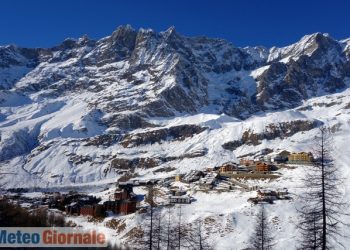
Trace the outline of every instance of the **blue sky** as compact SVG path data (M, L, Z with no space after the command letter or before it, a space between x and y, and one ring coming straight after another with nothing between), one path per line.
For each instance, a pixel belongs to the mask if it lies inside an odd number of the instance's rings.
M144 0L127 0L121 1L101 0L3 0L0 3L0 45L15 44L25 47L48 47L59 44L67 37L78 38L86 33L90 38L97 39L108 35L120 25L130 24L135 28L151 28L157 31L165 30L170 26L174 25L179 33L189 36L203 35L211 37L222 38L230 41L237 46L257 45L272 46L284 46L299 40L303 35L318 32L329 33L333 38L340 39L350 37L350 1L334 0L303 0L295 0L291 1L281 0L215 0L211 1L187 0L160 1Z

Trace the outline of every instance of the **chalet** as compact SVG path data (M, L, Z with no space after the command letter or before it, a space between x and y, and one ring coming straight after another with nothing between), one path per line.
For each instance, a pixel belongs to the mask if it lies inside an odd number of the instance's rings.
M95 215L94 211L95 213L94 209L95 210L93 205L84 205L86 206L82 206L80 209L80 215L87 216L93 216Z
M269 189L259 189L257 192L259 198L263 198L278 199L280 200L289 199L289 193L287 188L283 188L275 190Z
M230 163L226 163L224 164L220 167L219 168L219 173L229 173L234 171L237 170L237 164L229 162Z
M273 162L278 164L281 163L286 163L288 161L288 157L284 157L278 154L279 155L277 155L273 158Z
M117 190L116 190L114 194L114 198L116 201L125 200L130 198L130 193L125 189L119 189Z
M282 200L286 200L291 199L287 188L284 188L282 189L273 190L269 189L261 189L257 190L257 196L258 197L249 199L254 202L259 202L261 201L270 202L270 203L277 199Z
M106 201L103 202L103 207L105 211L109 211L115 214L118 214L119 211L118 206L119 202L114 201L110 200Z
M273 200L277 199L278 195L276 191L268 189L261 189L257 190L257 197L261 199L269 199Z
M120 209L119 213L125 215L129 214L134 213L136 212L136 208L137 202L136 200L126 200L128 201L123 201L120 205Z
M255 164L255 161L250 159L246 159L242 158L241 160L240 158L239 164L242 165L247 166L251 166Z
M293 153L288 156L288 163L291 164L309 164L313 162L313 157L312 153L308 152L301 152L297 153Z
M103 204L104 210L106 211L110 211L116 214L128 214L136 212L137 198L135 194L133 192L133 185L130 183L119 183L118 187L115 192L114 195L114 200L106 201Z
M103 205L99 204L95 204L91 205L85 205L81 207L80 208L80 215L85 216L100 217L104 217L105 213L105 211Z
M191 198L188 196L170 196L169 199L169 203L172 204L190 204L191 202Z
M170 194L173 196L181 196L186 194L188 192L185 190L176 188L172 188L171 190L170 188Z
M256 171L261 172L267 172L272 171L274 170L274 166L270 164L268 164L264 162L257 162L256 165Z
M51 200L49 196L48 204L49 208L55 208L60 209L64 208L66 212L66 214L75 215L79 215L81 207L85 206L86 205L92 205L97 204L100 200L100 199L93 196L91 196L75 193L71 193L66 195L62 195L58 200ZM43 204L47 204L46 200L44 200Z
M285 150L282 151L276 155L273 159L273 162L278 163L286 163L288 161L288 157L290 154L290 152Z
M261 189L257 190L257 197L247 199L249 200L247 201L253 202L251 203L257 204L262 202L266 202L272 204L273 204L274 201L278 199L278 194L276 191L268 189Z
M103 217L106 211L110 211L116 214L128 214L136 212L136 206L138 201L136 196L133 192L133 185L129 183L119 183L118 187L113 195L110 196L110 200L102 203L104 204L99 203L101 199L96 199L96 197L84 196L71 197L75 201L65 206L65 210L67 214L74 215L78 215L99 217Z

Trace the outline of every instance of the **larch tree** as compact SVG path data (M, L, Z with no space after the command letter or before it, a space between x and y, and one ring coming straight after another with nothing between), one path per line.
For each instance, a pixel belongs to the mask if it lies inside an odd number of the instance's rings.
M145 200L149 205L149 210L148 212L143 226L144 230L144 236L142 240L142 244L144 249L150 249L148 250L157 249L156 226L155 209L156 205L155 200L155 189L153 185L149 185L147 188L147 194L145 198Z
M202 250L208 250L212 249L212 248L208 242L204 231L204 227L201 219L199 218L193 223L193 227L190 233L190 235L191 249Z
M256 224L254 230L254 232L250 240L250 247L247 249L256 250L272 250L274 245L273 243L274 239L270 225L269 225L266 213L265 208L266 207L262 206L256 217Z
M304 192L300 195L301 205L298 209L300 216L300 220L298 226L301 235L298 248L301 249L320 249L324 250L333 248L335 244L341 246L340 238L344 236L339 229L341 225L346 225L343 218L349 215L346 211L347 204L344 200L344 196L340 189L343 183L343 179L339 176L339 168L334 164L333 153L333 143L330 129L322 126L319 133L315 140L315 147L313 151L314 158L313 163L310 167L306 167L307 171L303 180Z

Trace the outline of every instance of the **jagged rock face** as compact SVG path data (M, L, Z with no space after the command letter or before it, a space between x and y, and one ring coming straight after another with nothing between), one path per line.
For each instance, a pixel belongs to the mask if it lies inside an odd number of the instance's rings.
M202 72L211 72L218 75L240 70L251 67L255 62L245 62L249 55L245 51L233 47L225 41L202 38L189 39L181 36L173 29L157 34L149 30L142 30L138 32L127 26L118 28L112 35L96 42L84 37L76 41L68 39L58 46L44 51L48 56L40 58L39 51L33 50L30 60L34 62L30 72L16 84L18 89L27 93L47 89L40 95L56 97L64 95L68 92L85 90L97 93L99 98L91 103L102 106L104 112L111 113L118 111L135 111L138 116L146 115L155 116L172 116L176 112L193 112L217 100L209 100L208 91L208 80ZM27 65L24 49L11 48L15 55L6 60L5 54L3 60L5 65L9 66L21 63ZM108 83L117 84L114 93L101 93L106 89L103 85ZM21 57L22 61L15 61L16 57ZM127 97L131 101L127 103L123 100ZM228 92L226 103L231 99ZM121 92L123 88L131 91ZM222 53L222 57L217 57L218 53ZM12 87L7 84L6 88Z
M310 121L297 120L290 122L284 122L276 124L273 123L266 126L264 132L261 133L257 133L252 130L248 130L243 132L241 139L224 143L222 146L225 149L230 150L234 150L243 145L253 145L255 146L261 144L263 140L273 140L277 138L283 139L291 136L299 132L306 131L316 128L323 124L319 121L315 120L316 121Z
M116 158L111 161L111 168L114 169L118 169L127 170L137 168L135 167L142 168L152 168L157 166L158 164L159 166L159 160L151 158L138 158L130 159Z
M346 55L346 50L343 50L342 44L327 36L318 33L313 35L304 37L299 43L282 49L271 49L272 54L278 54L271 61L269 68L257 77L258 85L258 91L257 102L262 106L267 106L273 109L288 108L294 107L300 105L303 101L315 96L323 95L325 93L334 93L343 89L347 86L349 71L349 61Z
M349 48L327 36L319 33L305 37L297 43L288 47L267 49L262 47L246 48L236 48L226 41L206 38L187 38L180 35L172 28L158 34L151 30L136 31L129 26L121 26L110 36L97 41L89 40L86 36L77 40L67 39L61 45L48 49L25 49L9 46L0 48L0 68L9 68L20 65L26 68L22 76L9 72L8 80L1 82L1 87L10 89L17 80L15 90L28 93L39 90L42 97L55 97L82 91L95 93L95 98L91 98L88 103L99 107L106 115L130 111L117 119L111 119L110 126L125 128L124 120L153 116L172 116L177 112L195 113L204 108L243 118L259 110L288 108L297 106L305 99L319 95L323 92L333 93L345 87L347 79L350 75L350 65L348 55ZM250 72L264 66L269 68L252 78ZM137 122L141 126L147 126L142 122Z
M247 47L239 48L224 40L201 37L188 38L178 34L174 28L159 33L143 29L137 31L129 26L121 26L109 36L96 41L85 36L79 39L67 39L60 45L45 49L32 49L9 46L0 47L0 162L9 162L13 166L22 165L27 174L32 171L46 177L59 176L55 184L67 180L75 182L93 181L102 177L107 164L111 164L114 155L118 155L113 164L134 168L161 165L204 156L208 158L222 153L221 140L213 140L218 147L206 143L205 135L211 134L213 129L219 132L226 126L220 123L235 122L240 118L242 122L266 112L295 108L310 98L335 93L350 86L350 40L337 41L326 35L318 33L304 37L295 44L282 48ZM245 144L254 145L264 139L272 140L283 135L290 136L280 123L275 131L264 135L251 131L225 147L231 150ZM208 124L195 121L175 123L169 126L161 121L196 115L221 117L212 119ZM299 123L285 125L292 131L304 131ZM47 168L47 157L55 160L53 169ZM180 148L173 154L166 146L176 145ZM298 108L300 112L312 110L311 106ZM21 158L19 165L11 160ZM192 140L196 145L183 145ZM146 159L155 159L154 163ZM159 151L153 152L154 146Z
M193 125L183 125L179 126L173 127L163 129L153 130L149 132L140 133L128 135L120 142L125 147L133 147L141 145L145 145L149 144L160 143L163 141L185 140L187 138L200 133L207 129L199 126Z
M163 163L170 162L178 160L181 160L185 158L192 158L201 157L207 154L207 150L205 149L202 150L197 151L193 152L190 152L186 154L178 156L158 157L146 158L142 157L138 157L130 159L122 158L117 158L117 157L111 160L109 168L106 169L106 173L107 171L116 170L130 170L134 171L136 167L137 168L144 169L157 167ZM80 157L79 156L78 161L79 162L86 159Z

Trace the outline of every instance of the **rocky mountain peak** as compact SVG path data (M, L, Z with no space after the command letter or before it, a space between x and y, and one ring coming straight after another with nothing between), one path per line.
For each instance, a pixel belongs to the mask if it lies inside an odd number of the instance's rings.
M114 31L110 37L110 41L112 44L117 46L121 48L126 48L131 49L134 47L137 34L137 33L130 25L126 25L124 26L119 26L116 31Z
M176 30L175 26L171 26L165 31L161 33L168 35L172 35L177 33Z
M59 89L54 95L62 95L66 92L85 86L84 91L87 89L102 90L105 81L132 89L138 89L129 97L130 102L124 102L117 96L124 96L116 90L115 99L103 108L109 113L122 107L122 111L142 112L137 115L172 115L177 112L194 112L203 108L213 109L233 116L246 117L259 110L276 109L295 106L306 98L321 94L321 88L335 91L344 87L349 66L348 59L342 53L343 45L326 34L318 33L305 36L296 43L285 47L268 49L263 46L239 48L224 40L201 37L190 38L179 35L173 26L163 32L157 33L150 29L141 29L137 31L129 25L120 26L109 36L98 41L91 40L86 36L77 39L66 39L61 45L48 49L19 49L15 47L0 47L0 61L4 65L31 65L29 69L30 77L21 79L17 84L23 90L47 88ZM42 68L35 68L40 62L59 63L54 69L49 64ZM17 75L11 82L19 80ZM35 75L35 82L29 80ZM118 67L109 65L120 63ZM184 104L179 104L179 97ZM289 97L293 91L293 98Z
M136 41L136 46L141 43L145 42L145 41L153 38L154 39L157 35L155 31L151 29L146 29L140 28L137 34ZM144 46L146 46L145 43Z
M116 30L111 34L111 38L114 40L120 38L118 39L125 37L129 37L127 36L133 35L137 32L136 31L131 25L119 25Z
M52 158L63 157L58 163L58 172L63 173L74 171L87 179L102 178L88 175L95 169L92 164L80 169L75 160L80 158L74 155L82 148L96 146L107 147L109 151L102 149L100 161L106 166L111 159L104 157L112 152L125 153L125 162L133 161L133 157L127 149L119 148L118 143L126 138L133 138L134 132L143 137L159 135L159 140L147 139L140 154L136 145L132 153L140 158L179 159L186 155L181 145L181 154L175 157L164 153L165 157L149 153L153 148L146 148L150 142L161 148L184 128L177 128L174 135L171 128L162 128L163 122L178 116L211 116L230 121L244 120L258 114L295 108L312 98L341 92L349 85L350 69L349 57L343 52L350 42L346 40L339 42L327 35L317 33L306 36L296 43L282 48L266 48L262 46L239 48L224 40L204 37L186 37L180 34L172 27L165 31L158 33L150 29L141 29L137 31L130 26L119 26L111 35L96 41L84 36L78 39L68 39L54 48L42 49L20 48L14 46L0 46L0 113L0 159L10 160L18 156L30 154L24 168L40 173L44 171L47 176L52 176L45 171L46 163L41 166L41 151L50 150L51 144L58 149L51 152ZM220 122L214 119L203 125L220 129ZM194 139L200 141L196 136L210 132L199 127ZM75 181L64 175L59 181ZM190 118L186 123L194 122Z
M339 44L339 42L330 37L329 34L326 34L318 32L310 35L306 35L299 40L299 41L294 44L282 48L272 47L270 50L268 60L269 62L283 60L287 60L287 61L291 58L295 60L301 56L312 56L315 52L322 51L319 53L328 53L329 50L332 54L335 49L336 53L341 51L341 47Z
M178 33L177 32L174 26L169 27L166 31L162 32L160 32L160 35L163 37L164 41L171 42L169 43L176 41L174 40L178 40L181 39L181 35Z
M95 42L95 41L90 39L86 33L85 35L84 35L78 39L77 43L81 46L93 46Z

